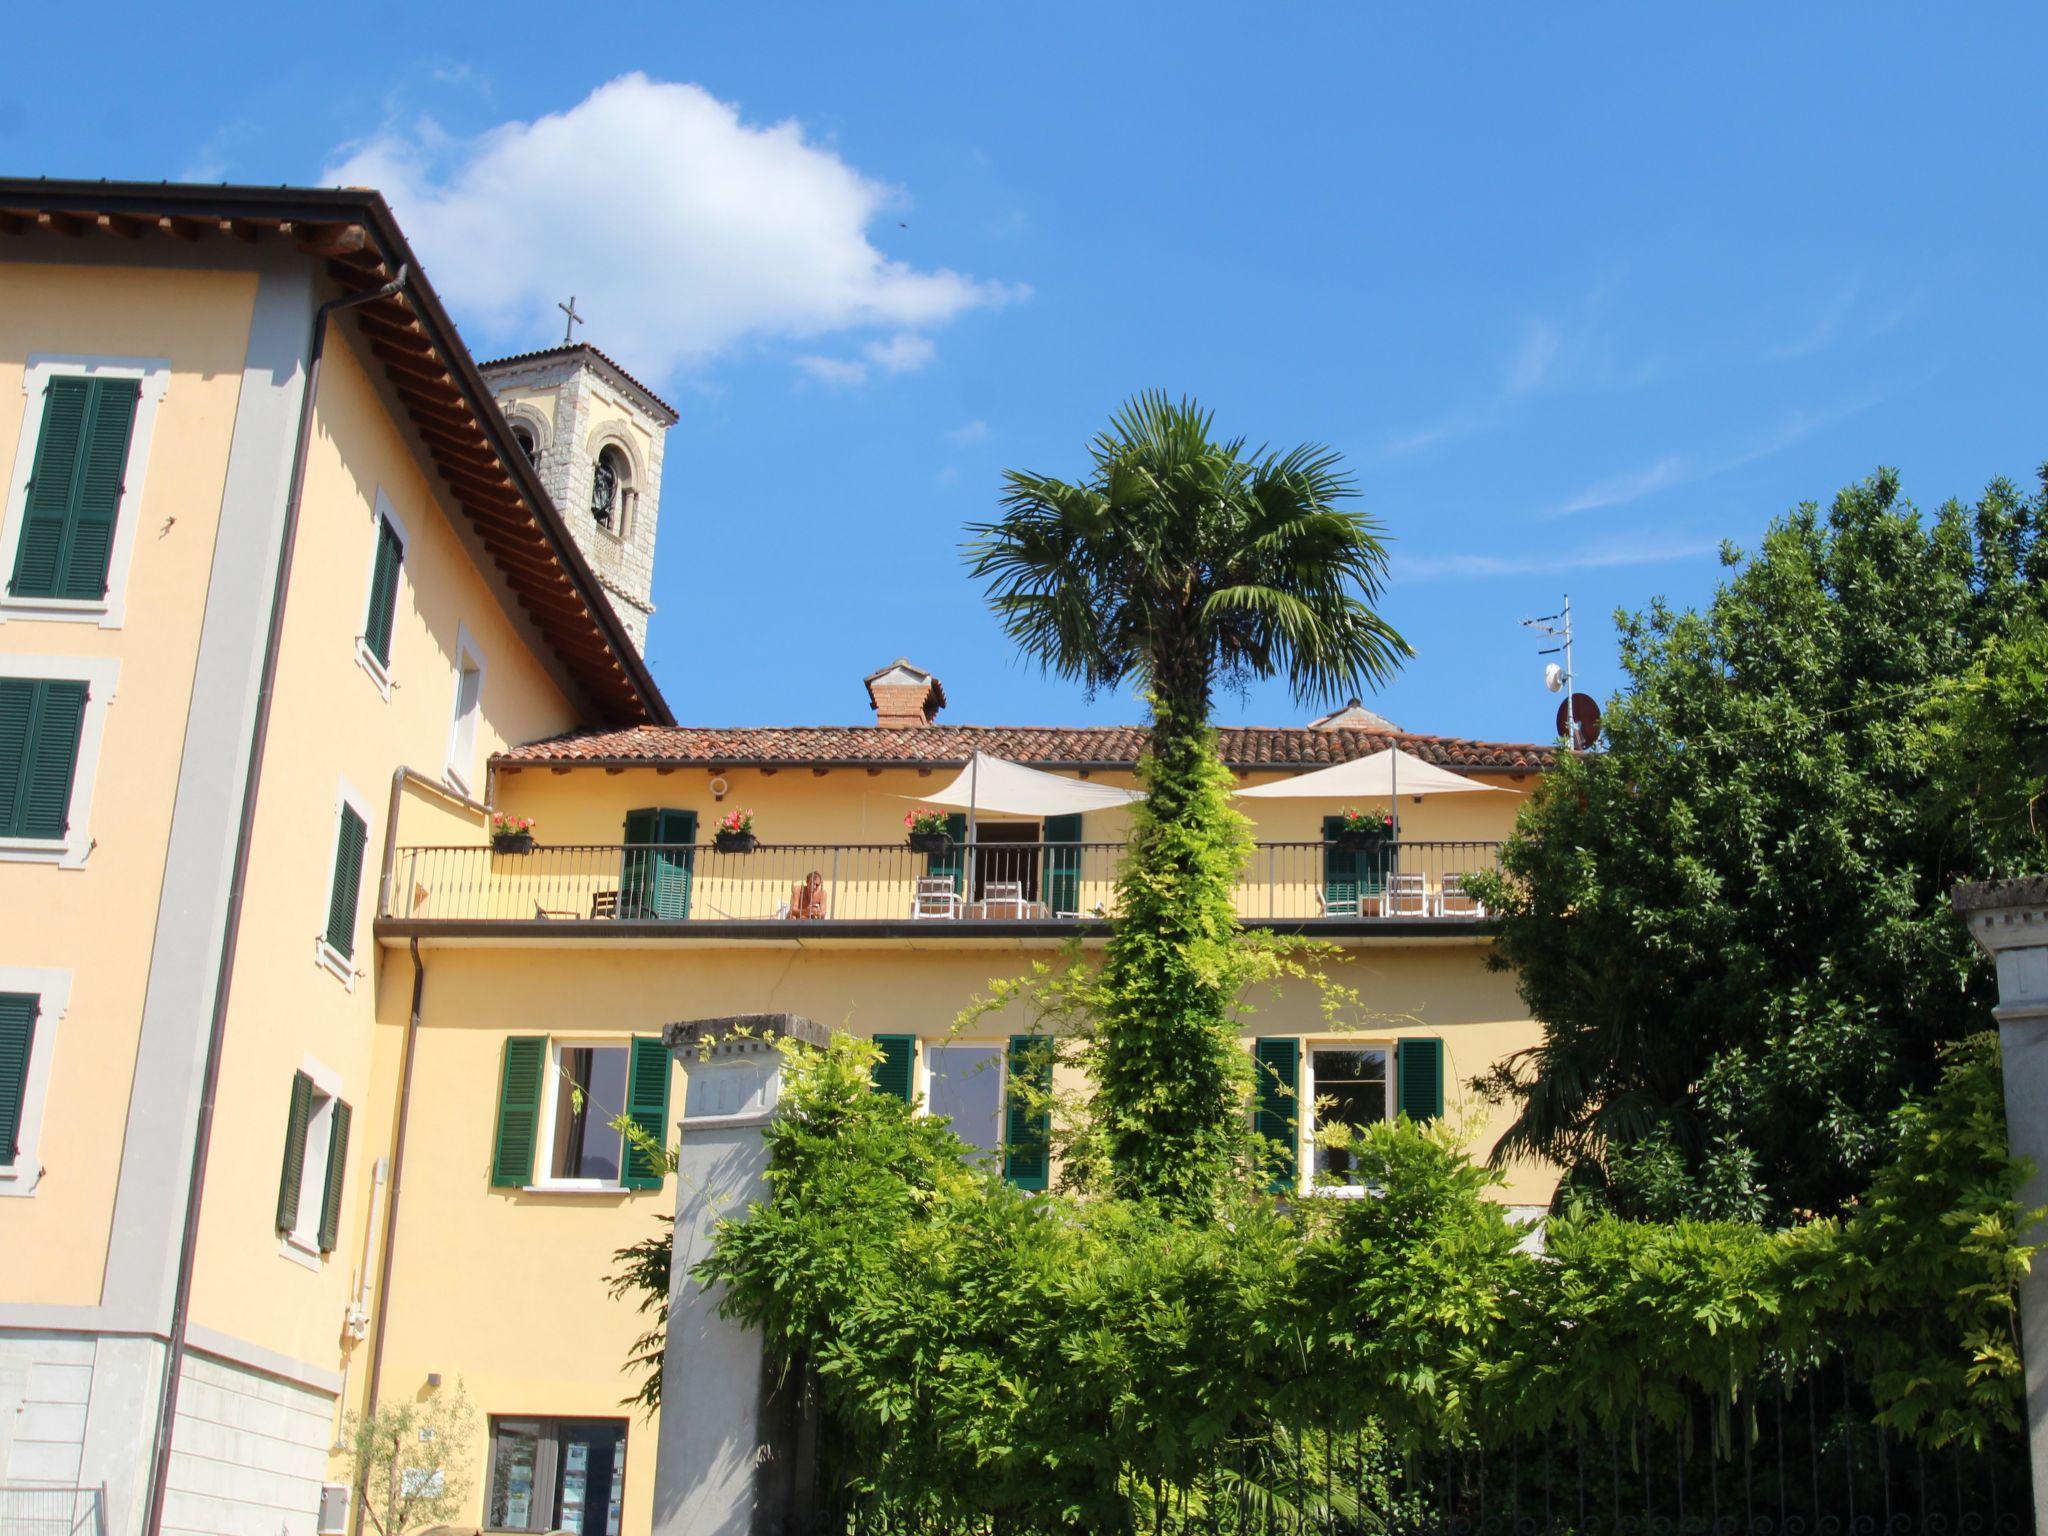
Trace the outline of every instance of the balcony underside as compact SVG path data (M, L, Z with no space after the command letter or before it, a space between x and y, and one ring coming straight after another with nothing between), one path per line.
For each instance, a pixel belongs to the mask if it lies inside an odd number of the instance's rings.
M379 944L401 947L417 939L423 946L542 948L866 948L956 950L969 949L1055 949L1079 937L1084 948L1101 947L1111 928L1105 920L809 920L528 920L379 918L374 927ZM1394 917L1246 920L1245 928L1332 942L1344 947L1381 947L1481 945L1491 942L1493 923L1480 917Z

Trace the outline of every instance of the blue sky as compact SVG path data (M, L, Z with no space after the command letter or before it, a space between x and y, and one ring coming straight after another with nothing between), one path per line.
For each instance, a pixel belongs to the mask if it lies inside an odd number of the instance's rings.
M88 32L49 6L13 19L17 55L48 63L0 82L0 167L10 174L308 182L375 171L480 355L558 340L551 300L577 292L591 338L645 371L683 413L668 442L651 661L679 716L698 723L844 723L864 715L859 676L903 653L943 677L958 721L1073 722L1135 718L1130 698L1088 700L1017 662L959 567L961 525L990 511L1005 466L1078 474L1086 441L1123 397L1146 386L1193 394L1253 442L1325 441L1345 453L1397 553L1386 608L1419 655L1372 704L1411 729L1517 739L1548 736L1551 705L1520 617L1575 599L1582 686L1613 688L1612 609L1709 595L1721 539L1751 543L1772 515L1891 464L1923 507L2042 461L2048 125L2037 87L2048 19L2019 7L1532 8L1248 7L1179 5L605 6L375 7L345 17L291 7L101 8ZM1224 719L1289 723L1307 716L1276 686L1222 702Z

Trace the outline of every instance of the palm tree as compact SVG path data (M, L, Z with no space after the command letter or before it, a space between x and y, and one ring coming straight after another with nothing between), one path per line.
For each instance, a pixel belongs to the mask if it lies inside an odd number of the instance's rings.
M1022 471L1007 472L1001 519L970 526L969 560L1013 642L1048 669L1097 691L1135 680L1154 703L1160 720L1198 730L1207 720L1215 688L1284 674L1300 704L1320 704L1385 680L1413 651L1371 605L1383 590L1387 558L1376 521L1343 506L1356 492L1335 451L1316 445L1247 454L1244 439L1212 440L1213 413L1152 391L1125 404L1091 445L1092 474L1080 484Z
M1149 393L1126 404L1091 446L1093 473L1080 485L1020 471L1007 474L1002 519L970 528L969 559L1013 641L1048 669L1098 690L1136 680L1152 706L1151 745L1138 769L1148 797L1136 807L1096 1003L1091 1118L1100 1131L1112 1189L1199 1217L1210 1211L1248 1140L1243 1107L1251 1071L1232 1012L1246 961L1232 894L1245 855L1245 821L1229 807L1230 773L1217 761L1208 719L1214 688L1284 674L1301 702L1315 703L1387 677L1410 647L1369 605L1381 592L1387 559L1374 522L1339 505L1355 494L1335 452L1307 445L1280 455L1212 440L1210 413Z

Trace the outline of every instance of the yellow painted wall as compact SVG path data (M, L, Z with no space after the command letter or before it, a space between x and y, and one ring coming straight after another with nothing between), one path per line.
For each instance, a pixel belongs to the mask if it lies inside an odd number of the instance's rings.
M537 1034L620 1041L681 1018L785 1010L861 1034L910 1032L935 1041L953 1033L960 1010L996 976L1018 974L1034 955L947 941L912 953L897 945L843 949L743 948L693 943L562 948L429 946L385 1368L387 1394L413 1395L432 1371L462 1382L478 1410L476 1519L483 1517L485 1428L489 1415L625 1416L616 1403L632 1389L622 1365L640 1323L629 1307L608 1298L602 1282L615 1250L651 1233L676 1200L673 1185L658 1193L536 1194L491 1190L488 1177L506 1036ZM1468 1097L1465 1081L1534 1037L1509 978L1486 970L1478 941L1352 950L1334 971L1361 999L1328 1037L1383 1042L1414 1034L1445 1039L1448 1114L1471 1129L1476 1154L1491 1150L1502 1116ZM654 1426L634 1416L630 1430L624 1536L642 1536L650 1527ZM1299 986L1257 999L1256 1032L1323 1037L1319 995ZM1547 1202L1553 1178L1545 1169L1515 1168L1500 1198L1521 1205ZM394 967L383 988L385 1033L401 1031L409 998ZM961 1037L997 1040L1026 1025L998 1014ZM682 1104L679 1077L671 1086L672 1119Z
M39 1150L46 1173L32 1196L0 1199L0 1253L34 1256L34 1262L0 1264L0 1300L77 1305L98 1303L177 775L256 287L253 273L118 266L65 266L0 262L0 458L10 481L24 413L42 409L22 391L23 365L36 353L168 359L171 377L158 411L141 493L122 628L14 617L0 623L0 652L120 658L121 673L107 717L91 811L93 849L83 869L0 862L0 964L71 969L70 1010L59 1026Z
M344 332L331 338L311 451L254 844L220 1090L224 1112L216 1126L194 1289L194 1320L316 1366L336 1368L342 1317L366 1248L372 1163L388 1151L391 1097L374 1087L375 1001L387 970L405 973L395 985L404 997L410 969L403 952L379 952L371 937L393 770L403 764L440 778L453 722L458 626L466 626L486 656L478 760L504 744L551 734L573 724L573 712L530 649L531 631L508 616L495 580L473 565L442 496ZM291 1077L308 1054L336 1073L356 1114L349 1148L346 1217L338 1250L313 1272L282 1254L274 1222ZM368 810L369 837L356 931L354 991L316 963L315 937L326 925L338 779L345 777ZM380 489L409 534L391 646L393 688L387 698L355 656L365 612ZM400 821L414 836L482 838L481 818L414 790L406 795Z

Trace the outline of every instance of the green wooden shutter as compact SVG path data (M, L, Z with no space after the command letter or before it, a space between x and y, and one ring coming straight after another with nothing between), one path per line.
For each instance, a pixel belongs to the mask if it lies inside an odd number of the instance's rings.
M965 842L967 835L967 817L962 813L949 813L946 818L945 831L952 842L944 853L927 855L927 874L932 877L951 876L956 892L965 898Z
M307 1136L314 1086L307 1073L294 1073L291 1089L287 1129L276 1214L276 1228L281 1233L289 1234L297 1229L301 1183L303 1179Z
M1041 835L1046 846L1046 883L1045 900L1050 911L1057 913L1078 911L1081 873L1081 849L1077 846L1083 838L1083 817L1079 814L1046 817Z
M1046 1190L1049 1178L1050 1108L1043 1097L1051 1091L1054 1043L1046 1036L1012 1036L1009 1042L1005 1089L1005 1148L1004 1177L1012 1186L1028 1190ZM1020 1086L1031 1091L1029 1095L1017 1091Z
M628 812L623 836L627 847L622 866L620 916L679 921L688 919L694 869L694 845L697 834L697 816L695 811L661 808L647 808Z
M532 1183L538 1136L543 1075L547 1054L546 1037L509 1037L505 1045L491 1179L493 1188L520 1188Z
M1443 1042L1439 1038L1401 1038L1397 1041L1396 1066L1398 1079L1397 1110L1418 1123L1439 1119L1444 1113L1444 1085Z
M352 1112L348 1104L337 1099L333 1107L317 1242L321 1253L331 1253L337 1246L341 1216L347 1151Z
M1256 1083L1254 1128L1257 1135L1273 1145L1266 1154L1271 1160L1272 1171L1268 1186L1274 1193L1295 1193L1299 1180L1299 1131L1300 1041L1289 1038L1258 1038L1254 1044Z
M62 377L49 382L10 588L18 596L95 600L106 596L110 558L140 386L137 380Z
M399 576L403 561L403 546L396 529L389 520L380 515L368 611L365 621L364 642L381 665L389 668L392 629L396 610Z
M352 957L359 902L361 879L367 841L367 825L351 805L344 804L341 809L330 899L330 908L325 937L329 946L344 957Z
M662 1147L666 1146L670 1076L671 1053L659 1037L634 1037L629 1058L626 1114L637 1127ZM661 1189L666 1172L664 1158L651 1155L631 1140L627 1140L622 1165L622 1186L631 1189Z
M881 1057L872 1068L872 1083L874 1091L889 1095L908 1103L914 1099L915 1064L917 1036L904 1034L890 1034L873 1037L881 1052Z
M31 723L36 710L38 683L31 678L0 678L0 835L18 836L22 780L28 757Z
M0 994L0 1165L12 1166L19 1158L19 1136L26 1098L27 1076L41 1000L36 994Z
M88 691L83 682L59 680L0 678L0 835L56 840L67 835L69 806Z
M1341 907L1346 915L1363 912L1361 901L1364 857L1360 851L1336 846L1334 840L1344 824L1341 817L1325 817L1323 823L1326 910L1334 913Z

